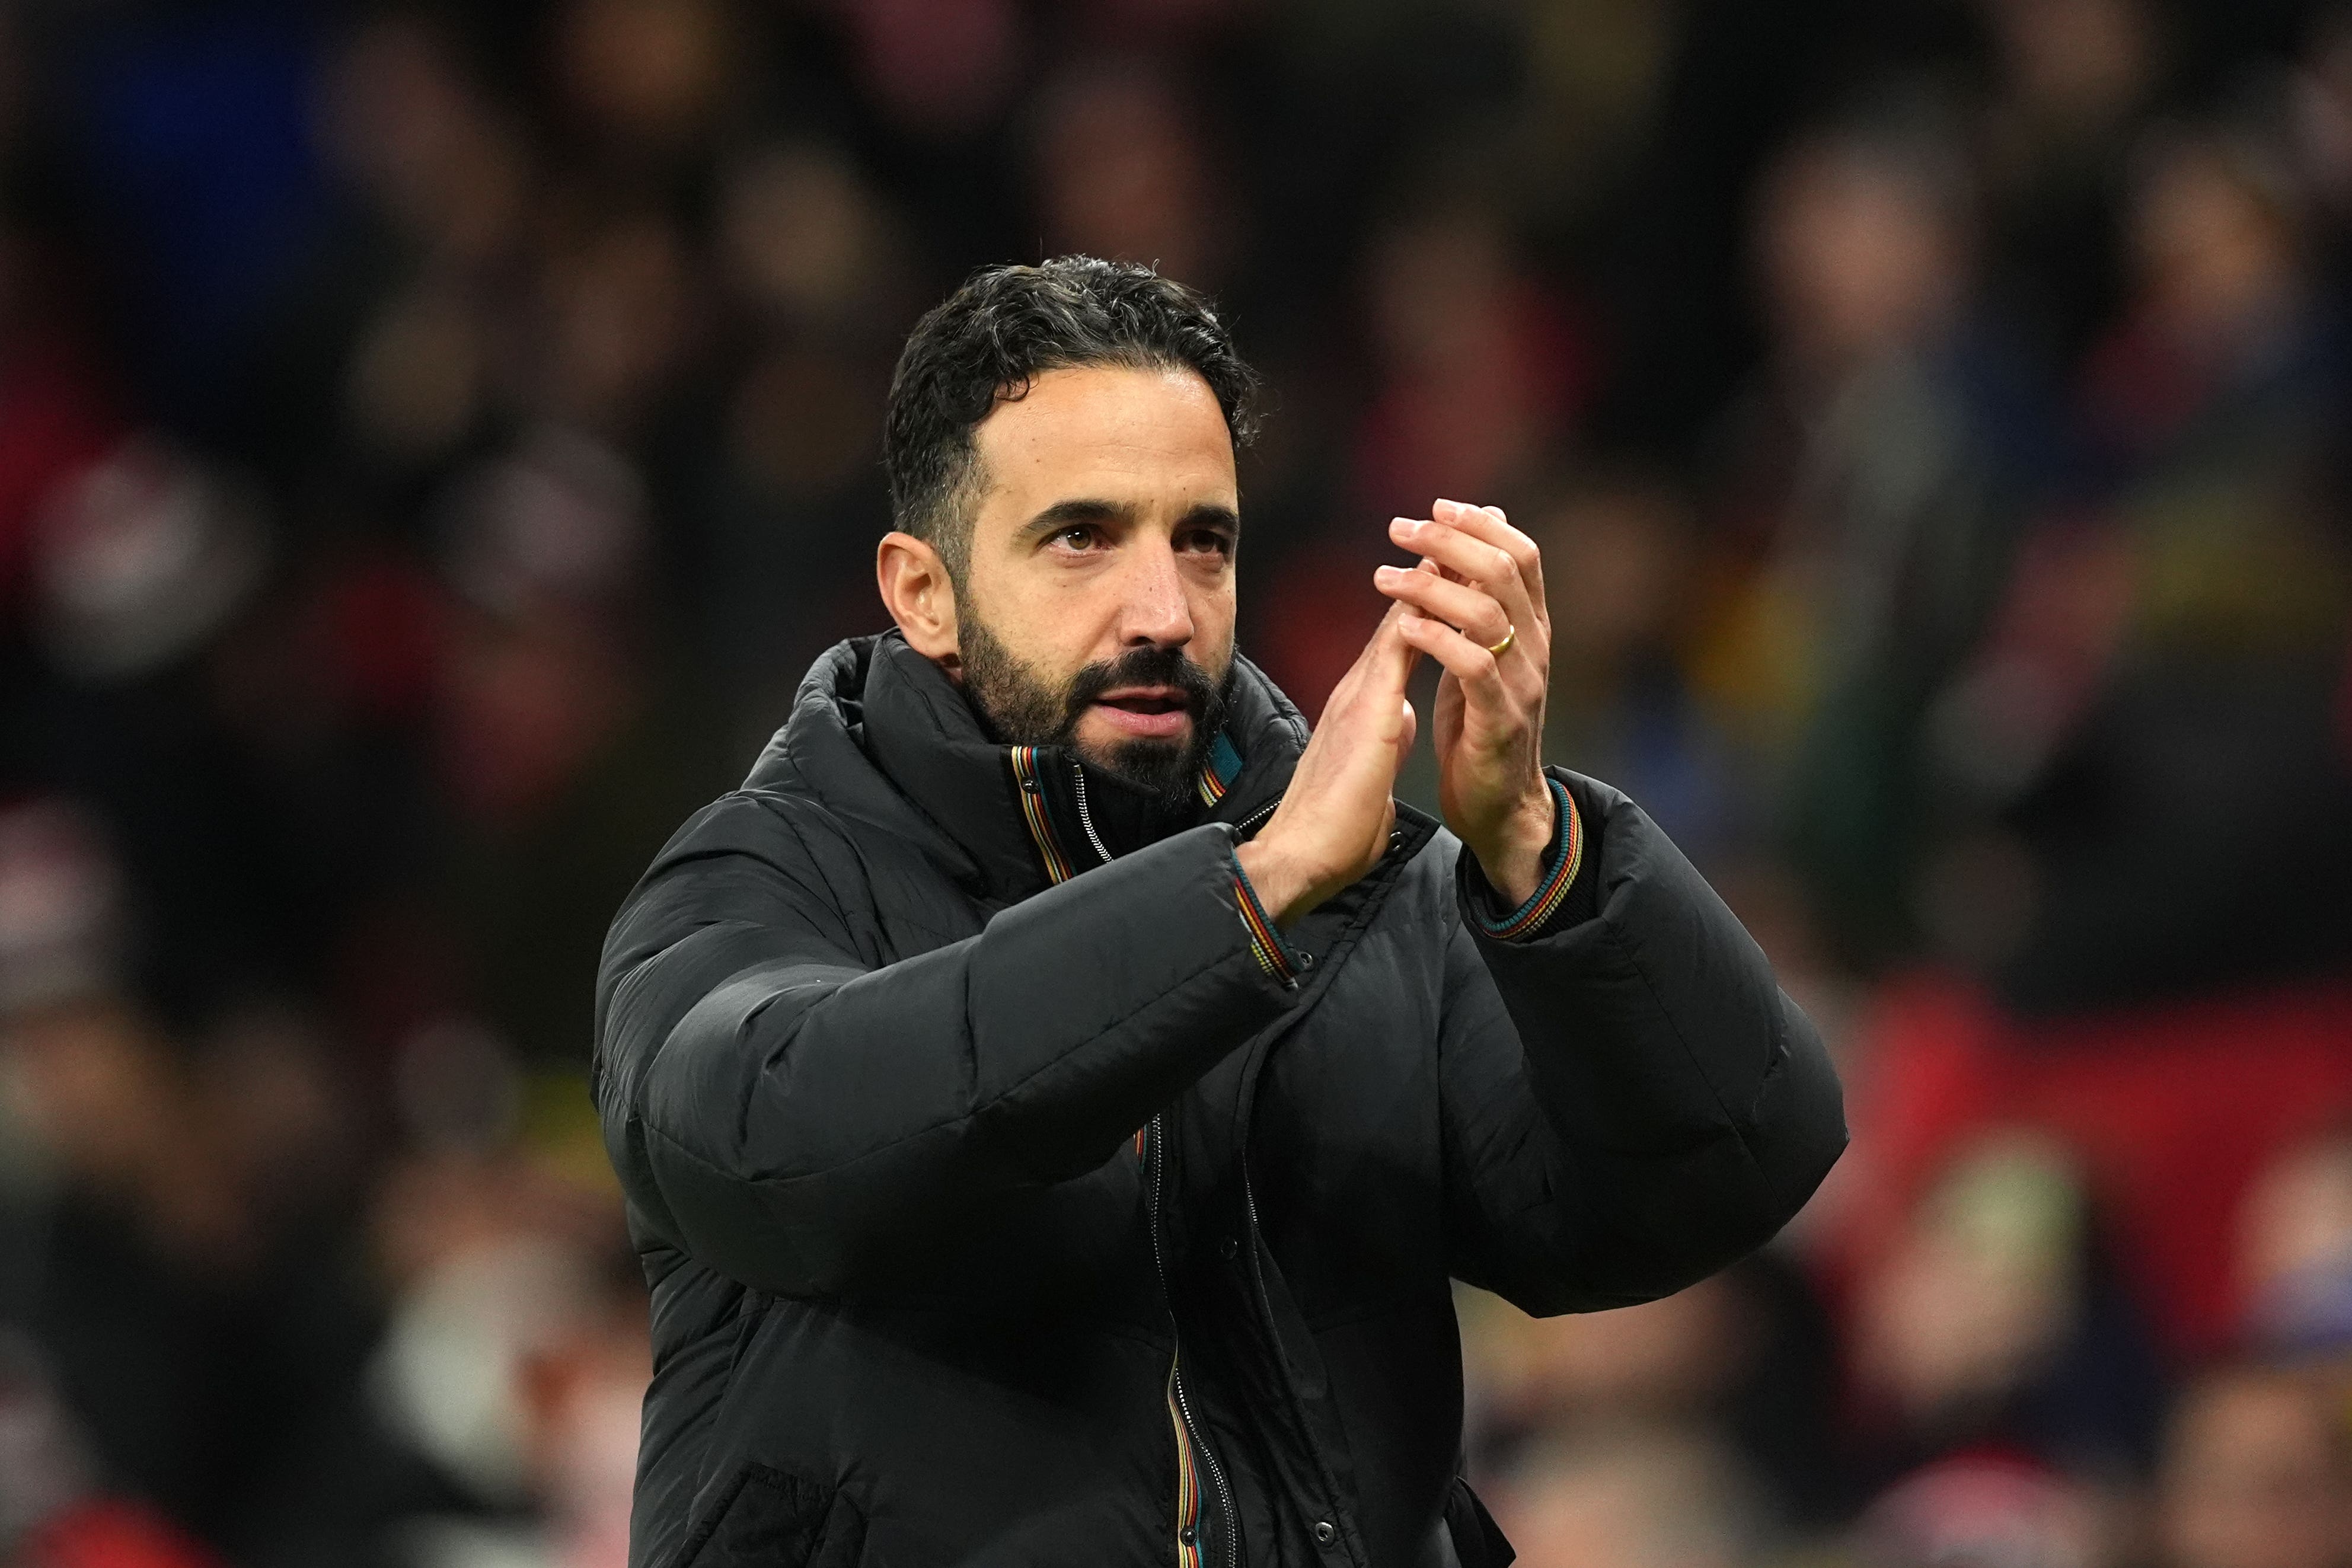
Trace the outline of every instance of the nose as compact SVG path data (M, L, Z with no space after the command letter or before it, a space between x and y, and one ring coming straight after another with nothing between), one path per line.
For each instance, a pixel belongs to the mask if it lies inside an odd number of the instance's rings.
M1147 644L1181 648L1194 636L1194 625L1185 585L1173 548L1168 541L1154 539L1132 553L1133 564L1123 603L1118 636L1123 648Z

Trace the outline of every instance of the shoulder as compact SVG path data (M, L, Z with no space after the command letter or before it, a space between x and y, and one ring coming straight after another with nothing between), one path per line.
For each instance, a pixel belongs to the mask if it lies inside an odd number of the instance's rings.
M698 810L673 833L624 901L607 936L605 966L634 961L700 926L726 921L769 921L789 912L803 918L841 916L845 893L859 878L859 859L842 827L821 804L792 790L762 787L732 790Z
M740 787L712 800L688 817L656 855L648 875L721 856L745 853L777 863L782 870L813 862L850 841L846 829L823 802L790 784Z

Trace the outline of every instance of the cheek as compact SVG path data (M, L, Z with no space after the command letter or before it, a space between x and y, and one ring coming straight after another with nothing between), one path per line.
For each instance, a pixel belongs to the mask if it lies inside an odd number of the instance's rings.
M1193 594L1192 612L1195 633L1191 653L1195 663L1218 673L1230 662L1234 651L1237 610L1236 599L1229 573L1223 586Z
M1101 647L1115 643L1118 600L1108 583L1058 580L1051 573L1014 577L992 584L984 599L976 596L973 609L989 631L1034 677L1063 682L1099 656Z

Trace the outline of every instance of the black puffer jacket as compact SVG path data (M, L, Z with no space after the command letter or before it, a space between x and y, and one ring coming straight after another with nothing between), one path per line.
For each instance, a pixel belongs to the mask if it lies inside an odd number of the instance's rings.
M697 814L666 847L612 927L599 984L598 1104L652 1288L655 1352L637 1489L632 1568L1286 1563L1388 1568L1508 1561L1458 1477L1462 1384L1449 1277L1483 1284L1538 1314L1634 1303L1685 1286L1765 1241L1804 1203L1844 1144L1839 1088L1817 1037L1731 915L1639 809L1601 784L1561 773L1589 829L1591 914L1504 944L1465 919L1474 873L1436 823L1403 809L1386 859L1287 935L1292 979L1261 963L1237 908L1232 848L1284 789L1307 733L1295 709L1244 664L1204 822L1102 862L1070 762L990 745L957 688L893 633L828 653L743 788Z

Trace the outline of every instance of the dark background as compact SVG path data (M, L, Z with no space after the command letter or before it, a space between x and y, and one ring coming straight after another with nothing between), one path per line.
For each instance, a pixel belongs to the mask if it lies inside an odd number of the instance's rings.
M817 651L882 624L869 564L886 517L876 446L889 366L912 319L978 265L1076 250L1146 261L1213 294L1270 384L1265 440L1244 458L1244 645L1312 713L1373 622L1386 519L1445 497L1500 504L1543 545L1557 624L1550 757L1627 788L1702 862L1835 1042L1858 1141L1809 1214L1765 1257L1659 1306L1543 1323L1465 1294L1474 1470L1532 1568L1729 1568L1770 1563L2309 1568L2352 1563L2352 566L2351 12L2294 0L600 0L369 6L23 0L0 13L0 1559L60 1568L330 1564L618 1568L645 1355L642 1303L583 1089L593 959L610 911L672 826L743 773Z

